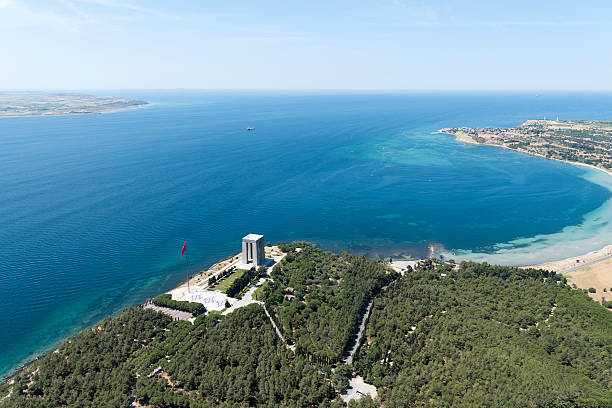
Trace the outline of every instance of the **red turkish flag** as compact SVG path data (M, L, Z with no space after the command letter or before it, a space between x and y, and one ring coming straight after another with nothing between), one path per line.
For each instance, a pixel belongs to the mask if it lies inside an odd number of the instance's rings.
M183 255L187 248L186 247L186 240L181 250L181 257L182 259Z

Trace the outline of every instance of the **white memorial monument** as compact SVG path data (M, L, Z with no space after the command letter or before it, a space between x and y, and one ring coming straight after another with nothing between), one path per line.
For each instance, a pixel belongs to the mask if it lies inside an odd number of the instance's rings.
M264 236L257 234L249 234L242 239L242 258L241 263L248 266L253 266L257 267L266 263L265 255L264 242Z

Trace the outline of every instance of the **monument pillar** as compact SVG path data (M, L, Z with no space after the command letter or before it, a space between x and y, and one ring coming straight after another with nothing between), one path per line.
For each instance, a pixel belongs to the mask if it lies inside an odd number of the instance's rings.
M249 234L242 238L242 263L247 266L253 266L257 267L265 264L265 257L264 236L257 234Z

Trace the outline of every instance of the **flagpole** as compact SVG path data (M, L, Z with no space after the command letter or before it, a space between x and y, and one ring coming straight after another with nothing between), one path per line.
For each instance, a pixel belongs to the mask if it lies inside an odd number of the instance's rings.
M187 277L188 289L188 293L190 293L189 273L188 268L188 251L185 252L187 252L186 257L186 265Z

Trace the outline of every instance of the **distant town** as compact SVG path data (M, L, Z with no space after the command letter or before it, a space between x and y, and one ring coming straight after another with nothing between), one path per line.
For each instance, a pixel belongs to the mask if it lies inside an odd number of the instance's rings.
M440 133L453 135L460 141L468 143L494 145L518 151L551 159L581 163L608 170L612 169L612 121L584 120L579 121L559 120L545 120L529 120L514 128L476 128L462 127L440 129Z

